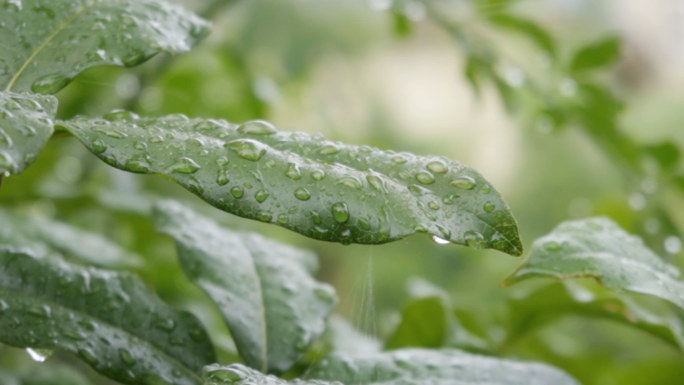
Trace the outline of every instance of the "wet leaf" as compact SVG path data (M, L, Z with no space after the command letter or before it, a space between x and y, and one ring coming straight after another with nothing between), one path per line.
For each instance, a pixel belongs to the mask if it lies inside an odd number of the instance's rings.
M91 383L82 375L74 369L64 365L46 363L42 363L28 371L24 371L20 373L4 373L0 370L0 383L4 385L87 385Z
M250 385L254 384L265 385L290 385L343 385L338 382L328 382L315 380L311 381L296 380L292 381L283 380L274 376L264 374L258 371L240 364L235 364L227 366L222 366L218 364L214 364L206 367L204 373L204 385L228 385L232 384L241 385Z
M680 349L684 348L684 320L680 311L673 311L668 314L659 314L646 309L624 294L597 292L578 286L568 285L569 282L546 285L522 297L511 300L510 305L509 327L507 339L511 341L561 318L569 316L580 316L611 320L633 326L653 335Z
M476 171L456 161L436 156L422 156L381 150L367 146L348 145L301 133L277 131L271 124L263 121L252 121L239 125L217 120L193 119L178 115L155 118L140 118L128 112L119 111L107 115L105 119L76 118L58 123L79 138L92 152L114 167L140 173L156 173L166 175L217 207L240 216L280 225L316 239L346 243L384 243L418 232L426 232L457 243L479 248L492 248L516 255L522 252L517 226L508 207L491 185Z
M59 349L75 354L103 375L124 383L166 383L176 385L191 385L201 383L200 374L203 366L216 360L211 343L199 321L191 314L172 310L145 287L139 279L131 275L75 266L57 259L40 258L27 253L0 250L0 341L8 345L38 349Z
M103 64L130 66L136 65L163 51L173 53L186 52L195 41L208 33L208 26L204 21L178 6L156 0L120 0L104 1L82 0L12 0L3 2L0 14L0 39L3 43L3 51L0 57L0 88L9 91L31 91L44 94L56 93L79 73L90 67Z
M612 36L583 47L576 52L571 62L570 69L573 72L577 73L610 65L620 58L620 37Z
M4 224L0 230L0 249L15 250L29 248L41 255L49 255L52 251L75 257L80 260L99 266L118 267L125 266L132 267L139 266L143 263L140 257L125 250L102 236L98 234L83 230L62 222L45 218L21 216L4 210L0 207L0 223Z
M154 211L158 229L176 239L181 264L188 277L205 291L216 302L228 325L241 355L247 364L262 371L286 371L304 355L308 348L325 330L325 322L337 302L335 292L329 285L315 281L311 276L317 267L316 257L312 253L270 240L257 234L232 231L219 226L214 222L197 214L173 201L167 201L157 205Z
M0 91L0 177L9 174L18 174L31 165L47 142L53 132L53 119L57 110L57 101L54 97L23 93L6 92Z
M644 245L641 239L627 233L611 220L607 218L592 218L581 220L564 222L549 234L535 241L529 256L519 268L503 282L508 285L536 276L543 276L561 279L584 277L594 278L604 286L610 289L654 296L670 302L684 310L684 283L679 278L679 272L676 267L664 261Z
M361 355L337 355L324 359L310 371L308 377L328 381L339 381L346 385L370 385L374 384L393 385L421 385L425 384L458 385L484 384L491 385L576 385L580 384L566 374L559 370L543 364L526 362L476 355L454 350L403 349L384 353Z

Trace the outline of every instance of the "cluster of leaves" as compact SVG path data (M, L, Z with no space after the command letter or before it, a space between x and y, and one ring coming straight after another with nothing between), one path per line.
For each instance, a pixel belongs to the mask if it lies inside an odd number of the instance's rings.
M332 287L314 279L318 264L314 254L252 233L233 231L178 201L124 197L140 202L135 211L152 220L156 231L175 239L179 263L189 282L202 289L217 307L237 349L235 358L215 354L221 339L209 333L194 313L175 310L129 270L143 266L146 260L93 232L10 208L0 210L0 343L26 349L33 358L43 362L53 350L69 353L97 372L119 383L193 385L270 383L419 384L578 384L572 377L549 365L504 358L505 347L529 331L567 313L614 320L641 329L680 349L684 346L681 318L684 311L684 285L675 269L607 218L567 222L534 244L526 262L506 280L507 285L539 275L561 279L593 277L605 287L604 291L556 283L514 300L503 340L477 330L460 316L446 293L431 287L416 292L416 299L407 305L393 334L384 344L360 336L340 319L328 319L338 300ZM241 124L176 115L146 118L122 109L100 116L57 120L58 99L52 96L84 70L99 65L135 66L162 52L181 53L209 34L209 23L178 6L159 0L8 0L1 3L0 29L3 51L0 60L0 174L8 185L33 163L53 136L73 136L105 164L134 173L163 175L218 209L246 218L277 225L315 239L345 243L378 244L425 232L442 241L522 255L517 225L507 204L480 173L454 160L345 144L297 132L282 132L266 121L252 120ZM87 384L91 380L58 364L33 372L0 372L0 381L10 384ZM553 46L535 25L501 12L492 13L492 23L527 32L546 48ZM573 58L572 70L580 72L611 60L604 47L584 49ZM643 308L628 293L658 297L667 309ZM488 67L476 63L468 66L471 79ZM493 2L486 6L503 9L506 2ZM429 15L440 14L427 5Z

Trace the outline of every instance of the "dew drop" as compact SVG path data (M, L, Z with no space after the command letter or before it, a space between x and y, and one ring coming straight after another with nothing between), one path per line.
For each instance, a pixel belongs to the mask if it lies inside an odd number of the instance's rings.
M273 124L264 120L251 120L240 125L237 130L242 134L263 135L275 134L277 130Z
M562 249L562 245L558 242L554 241L549 241L544 244L544 248L549 251L558 251Z
M439 237L435 235L433 235L432 238L435 243L442 245L449 244L450 242L450 241Z
M439 210L440 208L439 204L433 201L429 201L431 202L428 202L428 207L433 210Z
M130 366L134 364L135 360L132 355L131 352L126 349L121 348L123 349L119 349L119 355L124 363Z
M442 174L447 172L448 171L448 167L441 161L431 161L433 162L429 162L426 166L427 169L432 172L438 174Z
M103 116L106 120L113 121L133 120L140 119L138 115L132 112L125 110L118 109L112 111L108 113Z
M46 361L52 354L52 350L40 349L26 348L26 351L32 360L36 361L41 363Z
M232 150L238 154L241 158L252 161L258 161L266 153L266 149L264 145L257 141L249 139L238 139L229 142L225 144L226 147Z
M375 189L380 192L384 192L384 183L382 179L379 176L375 175L368 175L367 174L366 179L371 186Z
M289 217L285 214L279 214L277 218L278 223L283 224L287 224L289 221Z
M455 178L451 183L452 186L456 187L461 189L470 190L474 188L476 184L475 180L471 177L466 175L462 176L460 176Z
M32 314L41 318L49 318L51 313L51 308L46 305L36 305L28 308L27 311L28 313Z
M311 174L311 176L314 180L319 181L325 178L325 173L321 170L314 170Z
M357 178L350 176L346 177L342 177L338 183L343 184L350 187L358 190L362 188L363 186L361 182Z
M85 349L78 349L78 354L81 358L92 366L98 365L98 361L94 353L89 350Z
M301 178L301 173L298 166L297 165L293 163L289 163L288 165L288 169L285 174L288 178L295 180L297 180Z
M187 174L191 174L197 172L201 168L193 159L186 157L181 157L177 163L171 166L171 172Z
M464 233L464 238L467 245L474 248L478 249L483 248L487 246L487 242L482 234L474 230L469 230Z
M266 222L271 222L273 215L271 212L267 211L261 211L257 213L257 218L259 221Z
M494 211L496 207L493 203L489 202L486 202L483 207L484 211L488 213L490 213Z
M342 202L337 202L332 205L331 210L334 219L339 223L346 223L349 219L350 215L348 207L346 203Z
M416 180L422 184L431 184L435 182L433 175L427 172L420 172L415 175Z
M231 195L235 198L238 199L242 198L244 194L244 190L241 188L236 186L232 188L231 187L230 193L231 191Z
M319 149L319 154L324 155L333 155L338 153L340 149L336 146L331 144L329 144Z
M219 186L223 186L229 183L230 181L228 177L228 171L226 170L219 170L216 180L216 182Z
M269 197L269 193L265 190L260 190L255 193L255 199L258 203L262 203Z
M128 159L125 164L125 168L129 171L136 173L145 173L149 172L150 168L148 163L144 160L140 159Z
M295 190L294 195L297 199L304 201L309 200L311 196L310 192L306 189L300 187Z

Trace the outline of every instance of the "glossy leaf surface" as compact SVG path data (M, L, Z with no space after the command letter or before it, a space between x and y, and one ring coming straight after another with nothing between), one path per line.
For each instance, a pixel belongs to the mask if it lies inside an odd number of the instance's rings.
M0 177L9 174L19 174L34 161L53 133L53 119L57 110L57 101L55 97L24 93L4 92L0 91Z
M620 54L620 39L617 37L610 37L588 45L578 50L572 60L570 67L572 72L581 72L606 66L611 64L619 58Z
M131 66L136 65L162 51L175 53L187 51L194 42L208 33L208 26L204 21L178 6L159 0L7 0L2 3L0 15L0 39L3 43L3 50L0 56L0 89L18 91L31 91L44 94L56 93L79 73L89 67L106 64Z
M317 268L317 259L312 253L270 240L257 234L232 231L221 227L209 219L202 217L173 201L167 201L157 205L155 212L158 229L176 238L181 264L188 277L205 291L216 302L230 329L239 351L247 364L263 371L286 371L303 356L310 344L324 332L326 320L337 302L334 290L328 285L314 280L311 275Z
M201 324L192 314L172 310L146 288L139 279L131 275L74 266L60 260L40 258L21 252L0 251L0 341L13 346L41 349L60 349L77 355L96 370L104 375L124 383L165 383L177 385L199 384L202 366L215 361L213 348Z
M470 354L456 350L405 349L390 352L365 355L340 355L324 359L309 372L310 378L332 381L339 381L346 385L369 385L373 384L394 385L417 385L428 384L451 385L472 385L476 384L499 385L579 385L576 381L558 369L542 364L517 361Z
M266 385L343 385L338 382L329 382L313 380L311 381L305 381L301 380L287 381L274 376L264 374L258 371L240 364L235 364L227 366L222 366L215 364L205 368L204 381L204 385L228 385L232 384L239 385L254 385L252 384Z
M528 258L517 270L506 279L505 284L511 284L535 276L543 276L563 279L581 277L592 277L606 287L611 289L655 296L668 301L684 310L684 283L679 278L679 272L676 267L667 263L646 247L641 239L627 233L611 220L606 218L591 218L589 219L564 222L550 233L535 242Z
M140 118L128 112L114 112L105 119L78 118L58 123L77 136L93 152L112 166L129 171L167 175L215 206L240 216L277 224L316 239L349 243L382 243L398 239L416 232L426 232L454 242L480 248L492 248L516 255L522 252L517 226L508 207L500 196L478 172L455 161L435 156L420 156L381 150L367 146L348 145L297 132L280 132L265 121L251 121L239 126L224 121L193 119L178 115L156 118Z

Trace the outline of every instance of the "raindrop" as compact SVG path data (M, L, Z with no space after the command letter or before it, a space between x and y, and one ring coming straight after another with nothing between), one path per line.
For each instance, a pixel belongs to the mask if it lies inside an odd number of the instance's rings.
M313 172L312 170L311 176L314 180L318 181L322 180L325 176L325 173L321 170L314 170Z
M191 174L197 172L201 168L193 159L186 157L181 157L177 163L171 166L171 172L187 174Z
M439 204L433 201L429 201L431 202L428 202L428 207L433 210L439 210L440 207Z
M433 162L429 162L426 166L427 169L432 172L438 174L442 174L447 172L448 168L443 162L439 161L431 161Z
M261 211L257 213L257 218L259 221L266 222L271 222L273 215L271 212L267 211Z
M36 305L28 308L27 311L29 313L42 318L48 318L50 317L51 309L46 305Z
M324 155L333 155L338 153L340 149L336 146L332 144L328 144L319 150L319 154Z
M262 203L269 197L269 193L265 190L260 190L255 193L255 199L258 203Z
M240 125L237 130L242 134L263 135L275 134L277 130L273 124L264 120L251 120Z
M288 165L288 169L285 174L288 178L295 180L297 180L301 178L301 173L298 166L294 163L289 163Z
M331 209L333 217L337 222L342 223L346 223L349 219L350 215L348 207L346 203L341 202L337 202L332 205Z
M136 173L146 173L150 171L149 165L146 160L138 159L128 159L125 164L125 168L129 171Z
M341 180L337 183L343 184L350 187L358 190L362 188L363 186L361 182L356 178L351 176L347 176L340 179Z
M97 365L98 361L94 353L89 350L85 349L78 349L78 354L81 358L92 366L93 366Z
M434 176L431 174L427 172L420 172L416 174L415 178L422 184L431 184L435 182Z
M231 149L244 159L252 161L257 161L266 153L266 149L264 145L257 141L249 139L239 139L226 143L226 147Z
M450 242L450 241L439 237L435 235L433 235L432 238L435 243L442 245L449 244Z
M124 110L119 109L111 111L103 116L106 119L110 121L136 120L140 118L136 113Z
M279 214L277 218L278 223L285 224L287 224L289 221L289 217L285 214Z
M664 241L664 248L667 254L676 254L680 252L682 248L682 242L680 238L674 235L672 235L667 237Z
M484 211L488 213L490 213L494 211L496 207L492 202L486 202L483 207Z
M452 187L453 186L461 189L470 190L474 188L476 184L475 179L469 176L465 175L455 178L451 183Z
M544 248L549 251L558 251L562 249L562 245L559 243L555 241L549 241L544 244Z
M134 364L135 360L130 351L126 350L128 349L119 349L119 354L121 358L124 363L130 366Z
M5 301L1 300L0 301L0 315L2 315L9 307L9 306Z
M35 361L40 363L44 362L51 356L52 352L53 351L42 349L40 349L26 348L26 351L31 358Z
M229 183L228 172L227 170L219 170L217 177L216 182L219 186L223 186Z
M482 234L478 232L473 230L469 230L464 233L464 238L467 245L474 248L483 248L487 246L487 242Z
M63 75L59 74L52 74L41 77L33 82L31 86L32 91L42 94L54 94L68 84L69 78Z
M294 196L298 199L304 201L309 200L311 196L310 192L304 188L299 188L295 189Z
M368 175L367 174L366 179L371 186L378 191L383 192L384 192L384 183L382 179L378 176L374 175Z
M231 191L231 195L235 198L238 199L242 198L244 194L244 190L241 188L236 186L236 187L231 188L230 193Z

